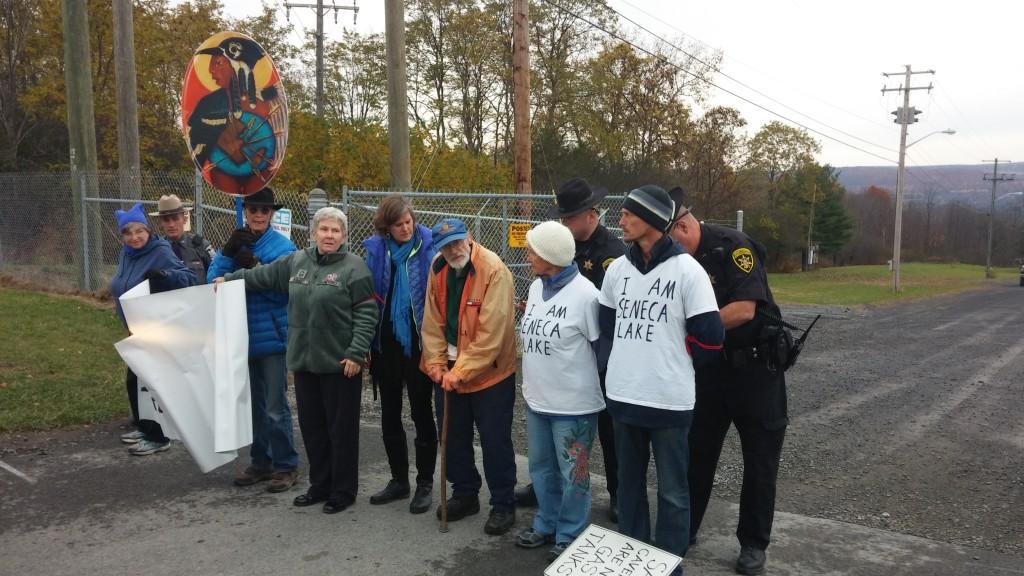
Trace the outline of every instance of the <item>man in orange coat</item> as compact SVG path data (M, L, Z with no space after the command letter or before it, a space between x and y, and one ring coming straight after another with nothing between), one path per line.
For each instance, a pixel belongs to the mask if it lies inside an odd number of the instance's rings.
M444 394L448 393L447 475L452 484L452 495L447 504L447 520L454 521L479 512L479 490L482 484L475 462L473 446L474 422L479 433L485 474L490 494L491 513L484 527L485 533L495 535L505 534L515 523L514 498L516 471L511 432L515 394L515 375L516 357L513 304L514 287L511 273L498 256L470 239L464 223L456 218L445 218L432 229L434 241L439 253L432 264L427 288L422 330L422 369L438 385L435 389L438 422L444 421Z

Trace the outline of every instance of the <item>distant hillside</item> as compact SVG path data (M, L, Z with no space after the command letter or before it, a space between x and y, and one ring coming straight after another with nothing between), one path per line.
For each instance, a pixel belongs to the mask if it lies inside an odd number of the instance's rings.
M977 206L988 205L991 193L991 182L983 180L983 175L992 175L992 164L970 165L908 166L904 189L907 201L919 199L927 192L935 191L938 202L960 201ZM854 166L839 168L839 182L850 192L860 192L872 186L876 186L895 191L897 183L897 166ZM1006 201L1011 198L1024 199L1024 161L999 165L999 173L1017 173L1017 180L1000 183L997 189L998 198L1010 194Z

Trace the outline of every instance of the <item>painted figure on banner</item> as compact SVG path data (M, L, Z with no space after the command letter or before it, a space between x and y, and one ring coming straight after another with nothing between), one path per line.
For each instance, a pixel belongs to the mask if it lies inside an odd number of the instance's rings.
M247 195L264 188L277 172L283 161L287 139L287 103L280 76L269 56L257 42L242 34L234 32L221 32L208 38L196 51L186 72L182 94L182 128L193 160L207 182L221 191L232 194Z

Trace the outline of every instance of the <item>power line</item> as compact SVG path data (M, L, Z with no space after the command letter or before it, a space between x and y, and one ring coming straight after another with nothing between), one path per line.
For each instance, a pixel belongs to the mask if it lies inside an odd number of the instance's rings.
M552 0L544 0L544 2L555 7L569 15L614 38L664 63L669 65L686 74L705 82L726 93L796 126L842 145L890 163L897 163L893 159L887 158L844 141L801 123L723 87L709 80L704 79L663 56L641 46L625 38L620 35L601 26Z
M859 141L896 154L897 150L867 140L833 126L804 113L728 74L718 67L685 50L681 47L667 40L614 8L607 6L609 10L659 40L714 71L722 76L751 91L801 116L839 133ZM695 38L700 43L713 49L711 46ZM685 36L689 36L684 32L672 27ZM713 85L711 81L706 82Z
M698 43L711 49L723 52L723 58L727 58L749 69L764 75L768 75L755 67L737 58L727 55L723 50L712 45L691 34L686 32L675 26L670 22L650 13L626 0L620 0L618 1L653 19L661 22L668 27L693 40ZM809 93L803 92L799 90L794 90L797 94L808 97L821 103L860 120L870 123L882 128L888 127L883 123L879 122L875 119L869 118L841 107L821 98Z

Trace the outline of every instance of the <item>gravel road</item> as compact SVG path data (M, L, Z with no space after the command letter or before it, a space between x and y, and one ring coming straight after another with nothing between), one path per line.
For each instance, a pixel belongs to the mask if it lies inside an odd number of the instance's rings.
M788 373L790 421L782 460L777 506L779 510L896 531L942 541L1024 556L1024 312L1024 288L1007 285L951 297L850 311L786 309L789 321L804 325L819 311L826 314L816 326L799 364ZM720 465L714 495L737 503L742 471L737 436L732 430Z

